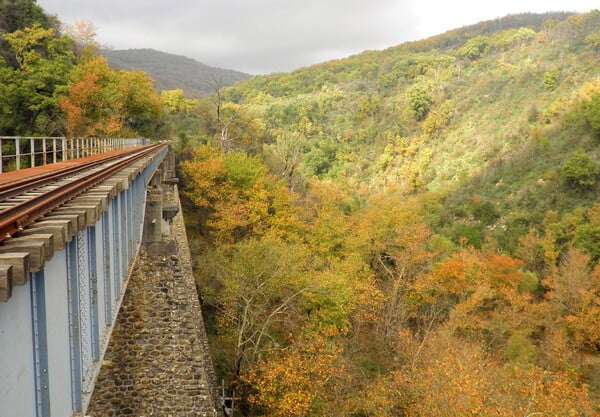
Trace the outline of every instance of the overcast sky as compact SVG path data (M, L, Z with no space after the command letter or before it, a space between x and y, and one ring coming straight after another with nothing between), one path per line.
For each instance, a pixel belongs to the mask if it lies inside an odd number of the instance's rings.
M600 7L598 0L505 0L497 1L473 0L184 0L38 0L38 4L51 14L55 14L64 24L83 20L93 23L97 30L99 43L116 49L149 48L190 57L209 65L234 69L254 74L262 74L290 70L324 61L348 56L369 49L381 49L408 41L420 39L452 29L509 14L526 12L569 11L585 12Z

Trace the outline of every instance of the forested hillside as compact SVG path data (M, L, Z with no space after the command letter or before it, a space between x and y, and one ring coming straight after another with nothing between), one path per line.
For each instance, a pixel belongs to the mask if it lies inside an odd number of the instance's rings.
M533 416L600 416L600 214L598 173L600 127L600 11L585 14L521 15L484 23L381 51L372 51L288 73L251 78L201 101L198 107L171 115L176 124L189 232L197 258L196 268L218 372L236 392L239 415L300 416Z
M250 75L237 71L208 66L193 59L150 49L111 50L103 49L100 54L108 59L109 64L115 69L130 70L136 69L146 72L154 80L157 91L180 89L184 91L187 96L198 98L214 92L216 88L221 88L232 85L236 82L250 78Z
M57 19L47 16L34 0L0 1L2 39L0 65L0 135L136 136L171 137L177 154L190 242L216 370L235 399L237 416L600 416L600 168L600 12L510 16L380 51L372 51L287 73L255 77L197 100L187 99L181 88L156 95L152 79L142 71L111 70L106 59L99 56L92 28L84 24L61 30Z

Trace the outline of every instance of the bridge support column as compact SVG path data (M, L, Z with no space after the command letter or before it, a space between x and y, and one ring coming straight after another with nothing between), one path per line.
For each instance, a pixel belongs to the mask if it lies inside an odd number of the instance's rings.
M161 242L162 238L162 211L163 203L162 205L163 195L159 188L148 190L147 194L144 224L144 228L142 241L144 244L157 243Z

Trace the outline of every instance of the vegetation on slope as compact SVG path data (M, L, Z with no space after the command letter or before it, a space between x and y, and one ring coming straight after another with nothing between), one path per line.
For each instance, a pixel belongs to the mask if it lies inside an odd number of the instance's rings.
M189 229L198 256L197 270L217 367L241 400L238 413L245 415L297 416L336 415L361 416L553 415L597 416L600 391L600 266L598 183L600 12L580 15L513 16L379 52L373 51L285 74L256 77L219 92L185 114L177 114Z

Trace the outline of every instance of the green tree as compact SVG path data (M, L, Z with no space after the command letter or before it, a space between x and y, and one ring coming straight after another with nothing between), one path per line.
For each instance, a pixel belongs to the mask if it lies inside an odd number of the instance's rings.
M33 27L15 31L4 36L10 47L16 61L16 67L13 67L0 57L0 126L0 130L6 135L45 134L57 133L62 130L59 103L59 95L65 91L69 76L76 63L76 58L72 50L73 40L66 36L58 36L54 28L46 29L37 23Z
M474 60L480 57L485 50L488 45L488 38L481 36L480 36L469 39L464 45L458 52L459 56L465 57Z
M598 167L595 161L586 153L580 149L573 153L561 168L560 175L563 182L567 185L572 186L579 190L585 190L590 188L596 184L598 173Z
M600 92L597 92L591 96L589 100L583 102L582 105L583 116L584 116L586 122L596 137L600 139Z
M162 91L160 96L163 104L167 109L169 113L183 112L187 112L191 110L199 105L199 100L189 99L186 98L182 89L176 89L174 90L168 90Z
M59 23L57 19L44 13L43 9L37 5L35 0L0 0L0 34L7 34L33 26L37 24L46 29L59 27ZM14 58L14 55L6 39L0 38L0 54L11 67L17 67L17 63Z
M427 114L432 103L431 86L425 82L421 82L413 85L407 92L409 106L414 116L418 120L422 120Z

